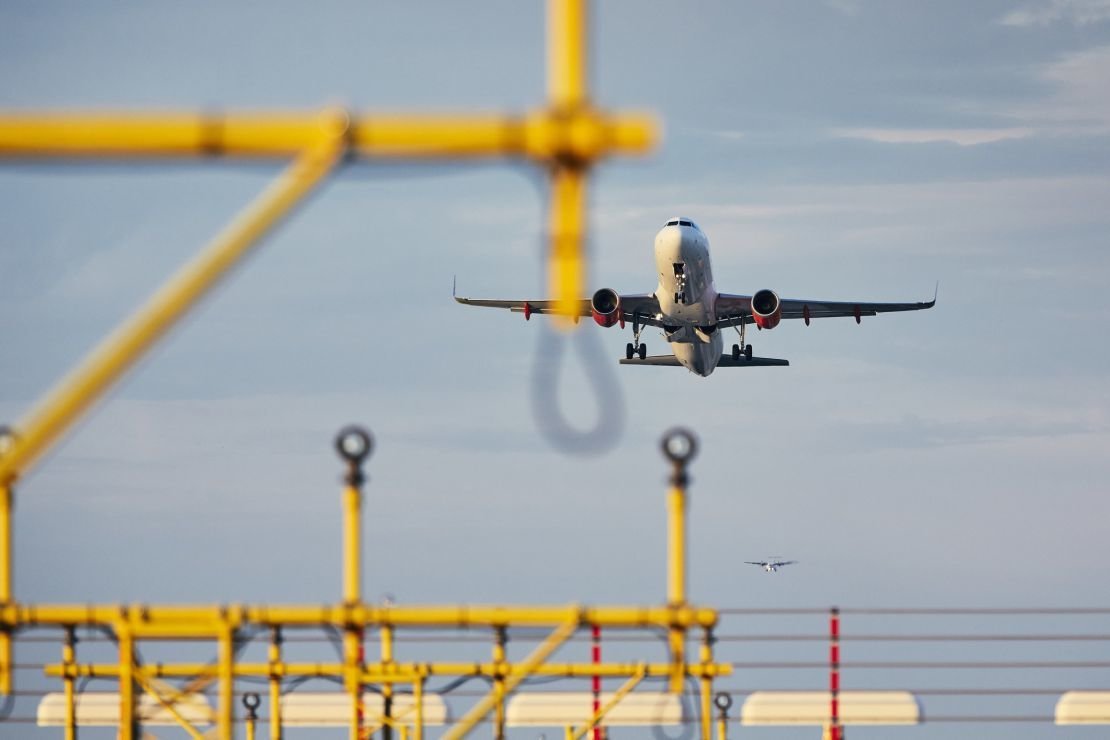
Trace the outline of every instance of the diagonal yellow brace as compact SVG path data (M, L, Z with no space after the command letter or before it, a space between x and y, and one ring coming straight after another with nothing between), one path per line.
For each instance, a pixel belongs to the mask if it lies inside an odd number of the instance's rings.
M141 671L135 671L135 678L145 691L155 698L177 721L182 728L195 740L204 740L204 736L178 711L175 705L177 699L168 699L162 695L153 684L151 680L144 677Z
M27 470L76 420L105 391L237 263L249 252L250 248L315 187L336 165L346 145L347 117L341 112L323 115L317 144L305 151L243 212L192 261L179 270L154 296L100 345L34 409L19 423L12 446L0 460L0 485L6 485Z
M647 671L645 666L641 666L639 670L622 685L605 705L598 709L589 722L582 727L568 734L569 740L578 740L599 724L604 717L629 693L645 678Z
M560 624L519 666L519 672L511 675L504 681L502 697L506 697L574 633L578 627L578 620ZM464 736L493 709L498 699L497 692L490 692L470 710L442 736L443 740L458 740Z

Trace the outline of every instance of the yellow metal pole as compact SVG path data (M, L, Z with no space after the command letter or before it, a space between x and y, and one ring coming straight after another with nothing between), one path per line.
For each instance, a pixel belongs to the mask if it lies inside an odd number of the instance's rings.
M504 740L505 732L505 679L507 630L502 627L495 630L495 640L492 651L492 657L495 670L493 691L495 700L493 732L494 740Z
M600 708L586 724L576 730L568 732L568 737L572 740L579 740L600 723L605 716L629 693L646 677L646 670L642 666L639 671L627 680L614 694L607 703Z
M722 715L717 718L717 740L727 740L727 717Z
M413 740L423 740L424 722L424 677L421 675L416 678L413 683L413 698L415 709L415 714L413 730Z
M519 665L519 672L515 672L505 681L504 692L509 694L575 632L579 623L573 620L558 627ZM443 740L459 740L463 737L492 710L497 700L496 694L491 691L442 736Z
M700 718L701 734L701 740L712 740L712 696L713 682L712 677L704 674L699 678L701 710ZM712 649L714 641L712 630L705 629L700 650L700 661L702 666L711 665L713 660Z
M65 740L76 740L77 733L75 683L75 677L69 674L75 664L76 659L75 650L75 629L71 626L66 628L62 653L63 664L67 671L67 675L63 678L65 706L65 729L64 734Z
M269 710L270 714L269 723L271 740L282 740L281 705L281 676L278 671L281 661L282 632L280 627L274 626L271 630L271 639L268 650L269 670Z
M218 695L217 718L217 733L221 740L229 740L233 737L234 707L234 638L233 630L229 626L224 629L218 640Z
M685 562L686 546L685 539L686 501L684 483L674 483L669 490L667 498L668 504L668 603L672 606L680 606L686 604L686 577ZM670 689L673 693L680 693L683 688L683 665L685 661L685 630L679 626L672 626L668 633L672 665L674 669L671 676Z
M547 9L548 94L550 103L556 108L570 109L584 104L587 99L587 76L586 17L585 0L548 0Z
M393 683L386 683L381 687L383 702L382 734L383 740L391 740L393 727ZM380 645L381 663L388 671L393 665L393 628L389 625L383 625L380 629Z
M552 171L551 211L549 218L549 241L548 272L549 290L555 300L556 325L566 329L574 326L570 317L577 317L578 305L585 289L584 230L585 194L585 172L580 166L573 164L559 164Z
M116 627L119 657L119 687L120 697L119 740L139 740L140 730L136 712L136 685L134 673L135 663L133 636L128 626L121 621Z
M182 268L134 314L99 346L36 407L19 424L10 450L0 458L0 485L6 485L27 470L74 421L236 264L247 254L251 247L316 186L334 167L344 149L345 118L339 115L322 116L319 143L305 151L243 212L192 261Z
M556 325L567 329L573 325L568 317L576 315L577 301L581 299L585 286L584 233L585 182L584 174L587 162L597 156L601 151L583 156L569 156L571 147L568 139L562 161L557 161L552 170L551 212L549 218L548 279L550 293L556 301L555 313L564 317L556 320ZM548 93L550 105L555 115L569 116L587 104L586 13L584 0L548 0L548 70Z
M13 573L12 516L13 494L11 486L7 485L0 481L0 606L5 606L13 602ZM7 625L0 625L0 694L11 695L13 688L13 657L11 628ZM2 459L4 451L12 443L12 437L0 432L0 459Z

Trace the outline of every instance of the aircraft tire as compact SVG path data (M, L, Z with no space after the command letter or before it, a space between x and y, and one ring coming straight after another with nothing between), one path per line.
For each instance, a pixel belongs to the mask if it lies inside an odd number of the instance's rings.
M733 344L731 352L732 360L734 361L738 361L740 356L740 348L738 344Z
M626 359L631 360L634 353L634 349L632 343L628 343L626 346Z
M646 359L646 343L641 343L638 348L638 353L639 359L643 360Z
M751 343L745 346L744 352L746 359L751 360L753 355L753 349Z

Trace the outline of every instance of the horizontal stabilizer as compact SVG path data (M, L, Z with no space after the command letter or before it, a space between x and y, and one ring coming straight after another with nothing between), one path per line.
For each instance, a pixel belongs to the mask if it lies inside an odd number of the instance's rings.
M717 367L773 366L789 366L788 360L775 358L754 357L749 360L742 355L738 360L733 360L731 355L722 355ZM674 355L658 355L656 356L649 356L642 360L636 357L629 359L619 359L620 364L627 365L682 366Z

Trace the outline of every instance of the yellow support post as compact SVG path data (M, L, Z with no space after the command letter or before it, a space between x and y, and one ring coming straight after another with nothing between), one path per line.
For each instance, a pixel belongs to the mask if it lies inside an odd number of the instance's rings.
M317 143L303 153L243 212L192 261L183 267L137 311L103 342L35 408L21 421L8 451L0 459L0 485L9 485L55 442L97 398L139 358L233 267L240 262L253 246L333 169L345 147L346 118L343 114L329 113L321 118Z
M413 682L413 696L415 711L413 730L413 740L423 740L424 722L424 687L425 679L423 675L419 675Z
M11 486L0 481L0 606L6 606L13 603L13 565L12 518L13 494ZM0 625L0 694L11 695L13 688L13 672L12 625ZM5 451L12 443L12 437L0 429L0 460L4 455Z
M712 697L713 681L712 677L703 673L699 679L701 710L700 714L701 740L712 740ZM713 660L712 649L714 642L713 634L711 629L705 629L700 650L700 662L703 667L711 665Z
M600 152L590 151L581 157L566 151L557 157L551 173L552 181L548 267L549 290L555 301L556 325L563 328L573 326L569 317L577 314L576 307L584 291L586 270L584 252L585 171L587 166ZM588 107L585 0L548 0L548 85L549 101L553 114L570 118ZM594 141L594 148L600 148L600 141Z
M509 694L572 635L578 627L578 621L572 621L559 626L519 665L519 669L505 681L504 694ZM470 710L442 736L444 740L459 740L463 737L492 710L497 700L496 692L490 692Z
M582 105L587 102L587 85L586 72L588 65L586 43L586 14L584 0L549 0L547 6L548 12L547 17L548 87L549 101L554 108L568 110Z
M492 651L494 673L493 682L493 693L495 701L494 709L493 740L504 740L505 732L505 678L507 662L506 655L507 632L504 627L500 627L495 630L495 640Z
M75 648L75 629L70 625L65 631L62 654L63 665L66 670L66 674L63 680L65 707L65 723L64 734L65 740L76 740L77 733L75 683L75 678L71 673L76 661Z
M361 541L361 487L365 479L361 466L373 447L368 432L357 427L348 427L341 430L335 441L336 449L347 465L343 495L343 597L345 609L348 613L344 626L344 686L351 696L350 740L362 740L364 715L362 696L364 664L364 626L352 616L363 610L361 591L362 552Z
M121 621L116 627L119 658L119 689L120 697L119 740L139 740L140 730L136 712L136 692L134 642L129 626Z
M383 740L392 740L393 720L393 683L386 683L381 687L383 702L382 731ZM389 671L393 668L394 661L393 654L393 628L389 625L383 625L380 629L380 645L381 663L384 670Z
M218 737L222 740L230 740L233 736L234 712L234 632L229 625L222 632L218 641L218 686L217 731Z
M662 450L672 465L672 474L667 496L668 542L667 558L668 566L667 598L669 606L676 609L685 607L687 603L686 582L686 488L688 481L686 466L696 453L697 441L689 431L678 429L666 432L662 441ZM680 624L671 624L668 637L673 669L670 680L670 692L677 694L682 692L685 675L685 645L686 627Z
M282 661L281 651L282 639L282 632L280 627L274 625L271 629L271 638L268 650L269 688L269 718L270 740L282 740L281 705L281 675L279 671Z

